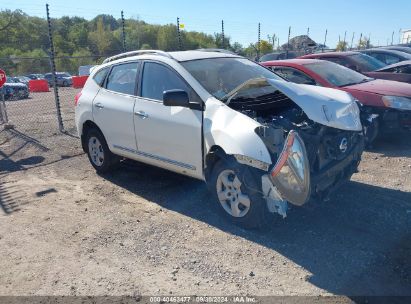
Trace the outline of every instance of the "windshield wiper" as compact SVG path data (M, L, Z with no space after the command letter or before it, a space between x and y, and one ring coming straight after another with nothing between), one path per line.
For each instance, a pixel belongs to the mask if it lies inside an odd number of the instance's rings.
M359 82L355 82L349 83L342 85L338 86L340 87L344 87L354 85L368 82L374 80L373 78L365 78L363 79Z

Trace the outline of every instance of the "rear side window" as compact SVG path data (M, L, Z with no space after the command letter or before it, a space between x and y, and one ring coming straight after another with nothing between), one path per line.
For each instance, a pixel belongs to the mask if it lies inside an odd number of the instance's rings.
M304 73L293 68L285 67L277 67L272 70L275 72L287 80L288 80L295 83L302 84L315 85L316 81L315 80Z
M93 80L100 86L102 86L108 72L109 68L107 67L105 68L104 68L99 71L94 75Z
M323 59L345 66L348 66L348 64L345 59L334 57L324 57Z
M108 77L106 87L107 90L130 95L135 95L136 82L137 72L137 63L129 63L117 65L113 67Z
M163 65L151 62L146 62L144 65L143 76L142 81L141 96L147 98L162 101L163 99L163 92L169 90L178 89L186 91L189 95L191 100L192 97L191 90L189 87L175 72Z

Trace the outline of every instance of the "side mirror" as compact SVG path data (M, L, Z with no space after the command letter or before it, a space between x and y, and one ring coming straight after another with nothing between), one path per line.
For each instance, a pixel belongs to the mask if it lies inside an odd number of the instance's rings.
M195 103L191 103L189 99L188 93L186 91L178 89L173 90L163 91L163 104L166 106L177 106L184 107L197 110L202 110L202 108L201 104Z
M163 104L166 106L175 106L188 107L189 105L189 97L186 91L182 90L169 90L163 92Z

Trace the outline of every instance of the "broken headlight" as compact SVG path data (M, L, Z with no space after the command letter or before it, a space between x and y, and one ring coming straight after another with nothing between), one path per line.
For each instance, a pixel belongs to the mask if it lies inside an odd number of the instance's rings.
M309 162L305 146L303 141L296 131L292 130L288 135L283 149L277 162L270 173L270 178L275 186L286 200L295 205L302 205L309 199L310 193L310 173Z

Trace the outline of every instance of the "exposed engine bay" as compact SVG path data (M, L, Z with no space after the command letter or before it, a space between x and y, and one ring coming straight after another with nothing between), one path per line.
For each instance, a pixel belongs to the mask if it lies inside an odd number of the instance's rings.
M364 146L363 135L361 131L348 131L326 126L311 120L299 106L283 93L270 87L264 88L264 94L260 96L262 88L260 86L257 97L250 89L245 96L235 96L229 100L229 107L244 114L257 121L262 125L255 130L268 148L273 164L277 161L282 151L286 137L292 129L298 133L304 142L309 161L311 177L311 196L315 198L327 199L330 192L343 181L349 179L357 169Z

